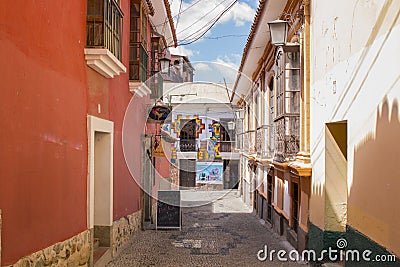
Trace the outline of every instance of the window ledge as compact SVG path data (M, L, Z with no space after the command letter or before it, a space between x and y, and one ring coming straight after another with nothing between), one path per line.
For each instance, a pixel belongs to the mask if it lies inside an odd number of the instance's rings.
M145 96L151 94L151 90L145 83L138 81L129 81L129 86L130 92L134 93L140 97L144 97Z
M126 68L108 49L102 48L85 48L84 50L85 58L87 65L96 71L100 74L107 78L112 78L116 75L126 72Z

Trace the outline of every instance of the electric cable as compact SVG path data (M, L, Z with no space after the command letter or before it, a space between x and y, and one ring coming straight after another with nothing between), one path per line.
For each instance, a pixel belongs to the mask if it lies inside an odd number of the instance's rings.
M217 23L221 17L233 7L238 1L236 0L234 1L233 1L231 5L222 12L213 22L205 31L198 36L194 38L191 40L189 40L185 43L179 43L179 45L188 45L193 43L197 41L201 38ZM187 36L187 38L183 39L183 41L188 38Z

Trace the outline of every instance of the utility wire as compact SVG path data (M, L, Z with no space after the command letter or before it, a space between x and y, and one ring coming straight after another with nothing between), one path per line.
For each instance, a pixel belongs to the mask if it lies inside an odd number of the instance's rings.
M224 38L235 37L245 37L249 35L237 35L231 34L229 35L225 35L213 37L204 37L204 39L214 39L216 40Z
M218 6L213 7L213 10L210 10L212 11L206 13L206 14L195 21L190 25L184 29L176 33L178 34L182 33L189 29L195 25L200 21L206 17L216 8L226 2L228 0L224 0L217 5Z
M231 5L222 12L212 23L205 31L198 36L191 40L189 40L185 43L181 43L178 45L188 45L193 43L197 41L201 38L217 23L221 17L233 7L238 1L239 0L234 0ZM184 39L183 40L184 42L188 37Z
M203 0L198 0L185 9L179 12L175 15L174 14L173 18L177 18L179 16L183 13L185 12ZM161 23L157 25L154 25L157 27L165 23ZM172 2L174 1L171 1L170 5L172 6Z
M202 28L206 28L205 30L204 32L195 32L191 34L180 40L182 42L186 41L189 42L193 40L197 39L197 37L191 37L199 34L202 36L204 36L207 31L211 29L222 16L222 15L230 9L234 5L236 1L235 1L233 2L219 14L212 19L204 25L203 26ZM209 27L207 28L205 27ZM212 26L209 26L210 25Z

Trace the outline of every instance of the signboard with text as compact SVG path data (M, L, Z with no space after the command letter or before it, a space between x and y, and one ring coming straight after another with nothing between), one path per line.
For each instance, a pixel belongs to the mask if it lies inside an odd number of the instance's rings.
M158 193L157 203L156 220L156 229L181 229L181 200L180 191L159 190Z

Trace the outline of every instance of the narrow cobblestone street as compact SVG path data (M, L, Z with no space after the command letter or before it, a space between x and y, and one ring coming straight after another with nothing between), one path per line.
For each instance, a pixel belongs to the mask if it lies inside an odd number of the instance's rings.
M290 245L281 239L264 225L243 203L237 195L237 192L232 192L213 202L208 204L203 192L188 192L183 198L183 206L187 205L183 209L182 230L148 230L137 233L120 254L120 255L107 265L108 267L127 266L301 266L308 266L293 262L280 262L276 259L272 262L268 261L262 262L257 259L257 252L267 244L269 250L291 249ZM214 197L218 194L214 192Z

